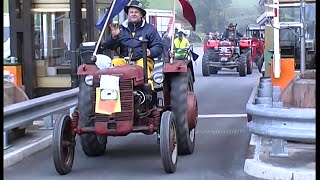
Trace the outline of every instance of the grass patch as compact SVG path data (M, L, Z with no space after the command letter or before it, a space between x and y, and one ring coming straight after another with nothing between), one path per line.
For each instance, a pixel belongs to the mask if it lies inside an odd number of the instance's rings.
M173 9L173 4L172 0L149 0L150 4L148 8L151 9L156 9L171 10ZM178 3L179 2L176 2L176 6Z

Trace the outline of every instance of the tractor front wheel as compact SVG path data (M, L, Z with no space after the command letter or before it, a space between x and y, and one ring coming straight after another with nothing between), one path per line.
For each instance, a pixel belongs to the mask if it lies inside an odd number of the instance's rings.
M247 74L252 74L253 68L253 63L251 59L252 55L251 57L251 52L250 49L247 53L246 51L247 56L247 60L246 58L247 62Z
M209 70L210 68L210 73L213 74L217 74L218 72L218 68L216 67L210 67Z
M239 58L239 73L240 77L245 77L247 73L247 63L246 59L247 59L245 54L241 54Z
M209 60L208 54L206 53L205 52L202 58L202 72L203 76L209 76L210 75L209 66L207 63Z
M75 145L75 135L72 134L71 123L71 119L69 115L67 114L64 114L60 115L55 123L55 126L53 132L52 144L53 152L53 159L56 171L61 175L64 175L70 173L72 169L74 159Z
M161 118L160 129L160 151L163 165L164 169L167 173L173 173L176 171L178 154L178 146L177 131L175 123L175 119L174 115L171 111L167 111L162 114Z

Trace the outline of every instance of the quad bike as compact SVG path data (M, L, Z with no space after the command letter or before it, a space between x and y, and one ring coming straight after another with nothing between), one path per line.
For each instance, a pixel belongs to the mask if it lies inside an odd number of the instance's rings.
M160 145L160 149L162 162L165 172L170 173L175 173L177 165L178 154L192 154L195 146L195 131L197 123L198 109L196 96L194 92L193 86L195 79L191 60L173 60L169 62L157 62L152 73L153 89L148 82L147 73L147 69L136 65L129 60L127 65L111 67L106 69L99 69L89 58L85 58L86 63L79 66L77 73L80 77L78 104L71 116L65 114L60 116L55 124L53 135L53 158L56 171L61 175L67 174L71 172L73 163L76 143L75 136L79 135L84 154L88 156L100 156L105 153L108 136L125 136L131 133L136 133L141 132L147 135L157 133L157 141ZM97 104L103 102L106 96L113 100L117 100L121 105L121 111L108 114L97 112ZM109 91L103 99L101 94L107 89L102 89L102 85L108 83L102 80L108 75L114 77L119 77L119 94ZM144 54L143 59L144 67L147 67L147 40L142 40ZM83 46L83 49L89 50L92 47Z
M251 52L252 51L245 51L246 47L242 47L241 40L239 44L236 39L237 38L233 38L236 40L224 40L216 39L208 40L207 45L206 44L207 49L203 56L202 61L202 72L203 76L208 76L211 74L217 74L219 70L223 68L227 68L232 69L236 68L240 76L242 77L252 73Z

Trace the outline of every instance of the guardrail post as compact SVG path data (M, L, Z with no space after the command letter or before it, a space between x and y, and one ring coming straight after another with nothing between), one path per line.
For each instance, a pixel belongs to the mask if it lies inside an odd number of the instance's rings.
M3 142L4 150L9 148L10 146L8 144L8 132L3 132Z
M255 99L255 103L258 105L266 105L271 106L272 105L272 101L271 97L259 97Z
M288 157L288 152L285 147L285 145L286 141L282 139L274 139L276 138L272 139L272 151L269 155L272 157Z
M273 102L279 102L280 101L281 91L281 87L279 86L273 86L273 93L272 91Z
M39 129L53 129L53 115L48 115L50 116L47 116L43 118L44 125L45 126Z
M273 86L272 97L272 101L273 101L272 103L274 108L282 108L283 106L283 102L280 101L281 91L281 87L279 86Z
M265 78L261 77L260 80L258 91L258 92L257 96L255 100L255 104L260 106L267 107L272 107L272 84L270 78Z
M272 97L272 87L267 87L263 88L259 88L258 91L258 97Z
M271 84L271 78L269 77L260 77L260 83L270 82Z

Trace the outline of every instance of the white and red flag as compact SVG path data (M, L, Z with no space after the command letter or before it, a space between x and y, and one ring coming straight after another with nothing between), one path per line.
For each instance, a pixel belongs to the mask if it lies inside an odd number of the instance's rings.
M193 28L194 31L196 28L196 18L195 13L193 8L189 2L190 1L184 0L178 0L180 3L181 4L184 18L190 23Z

